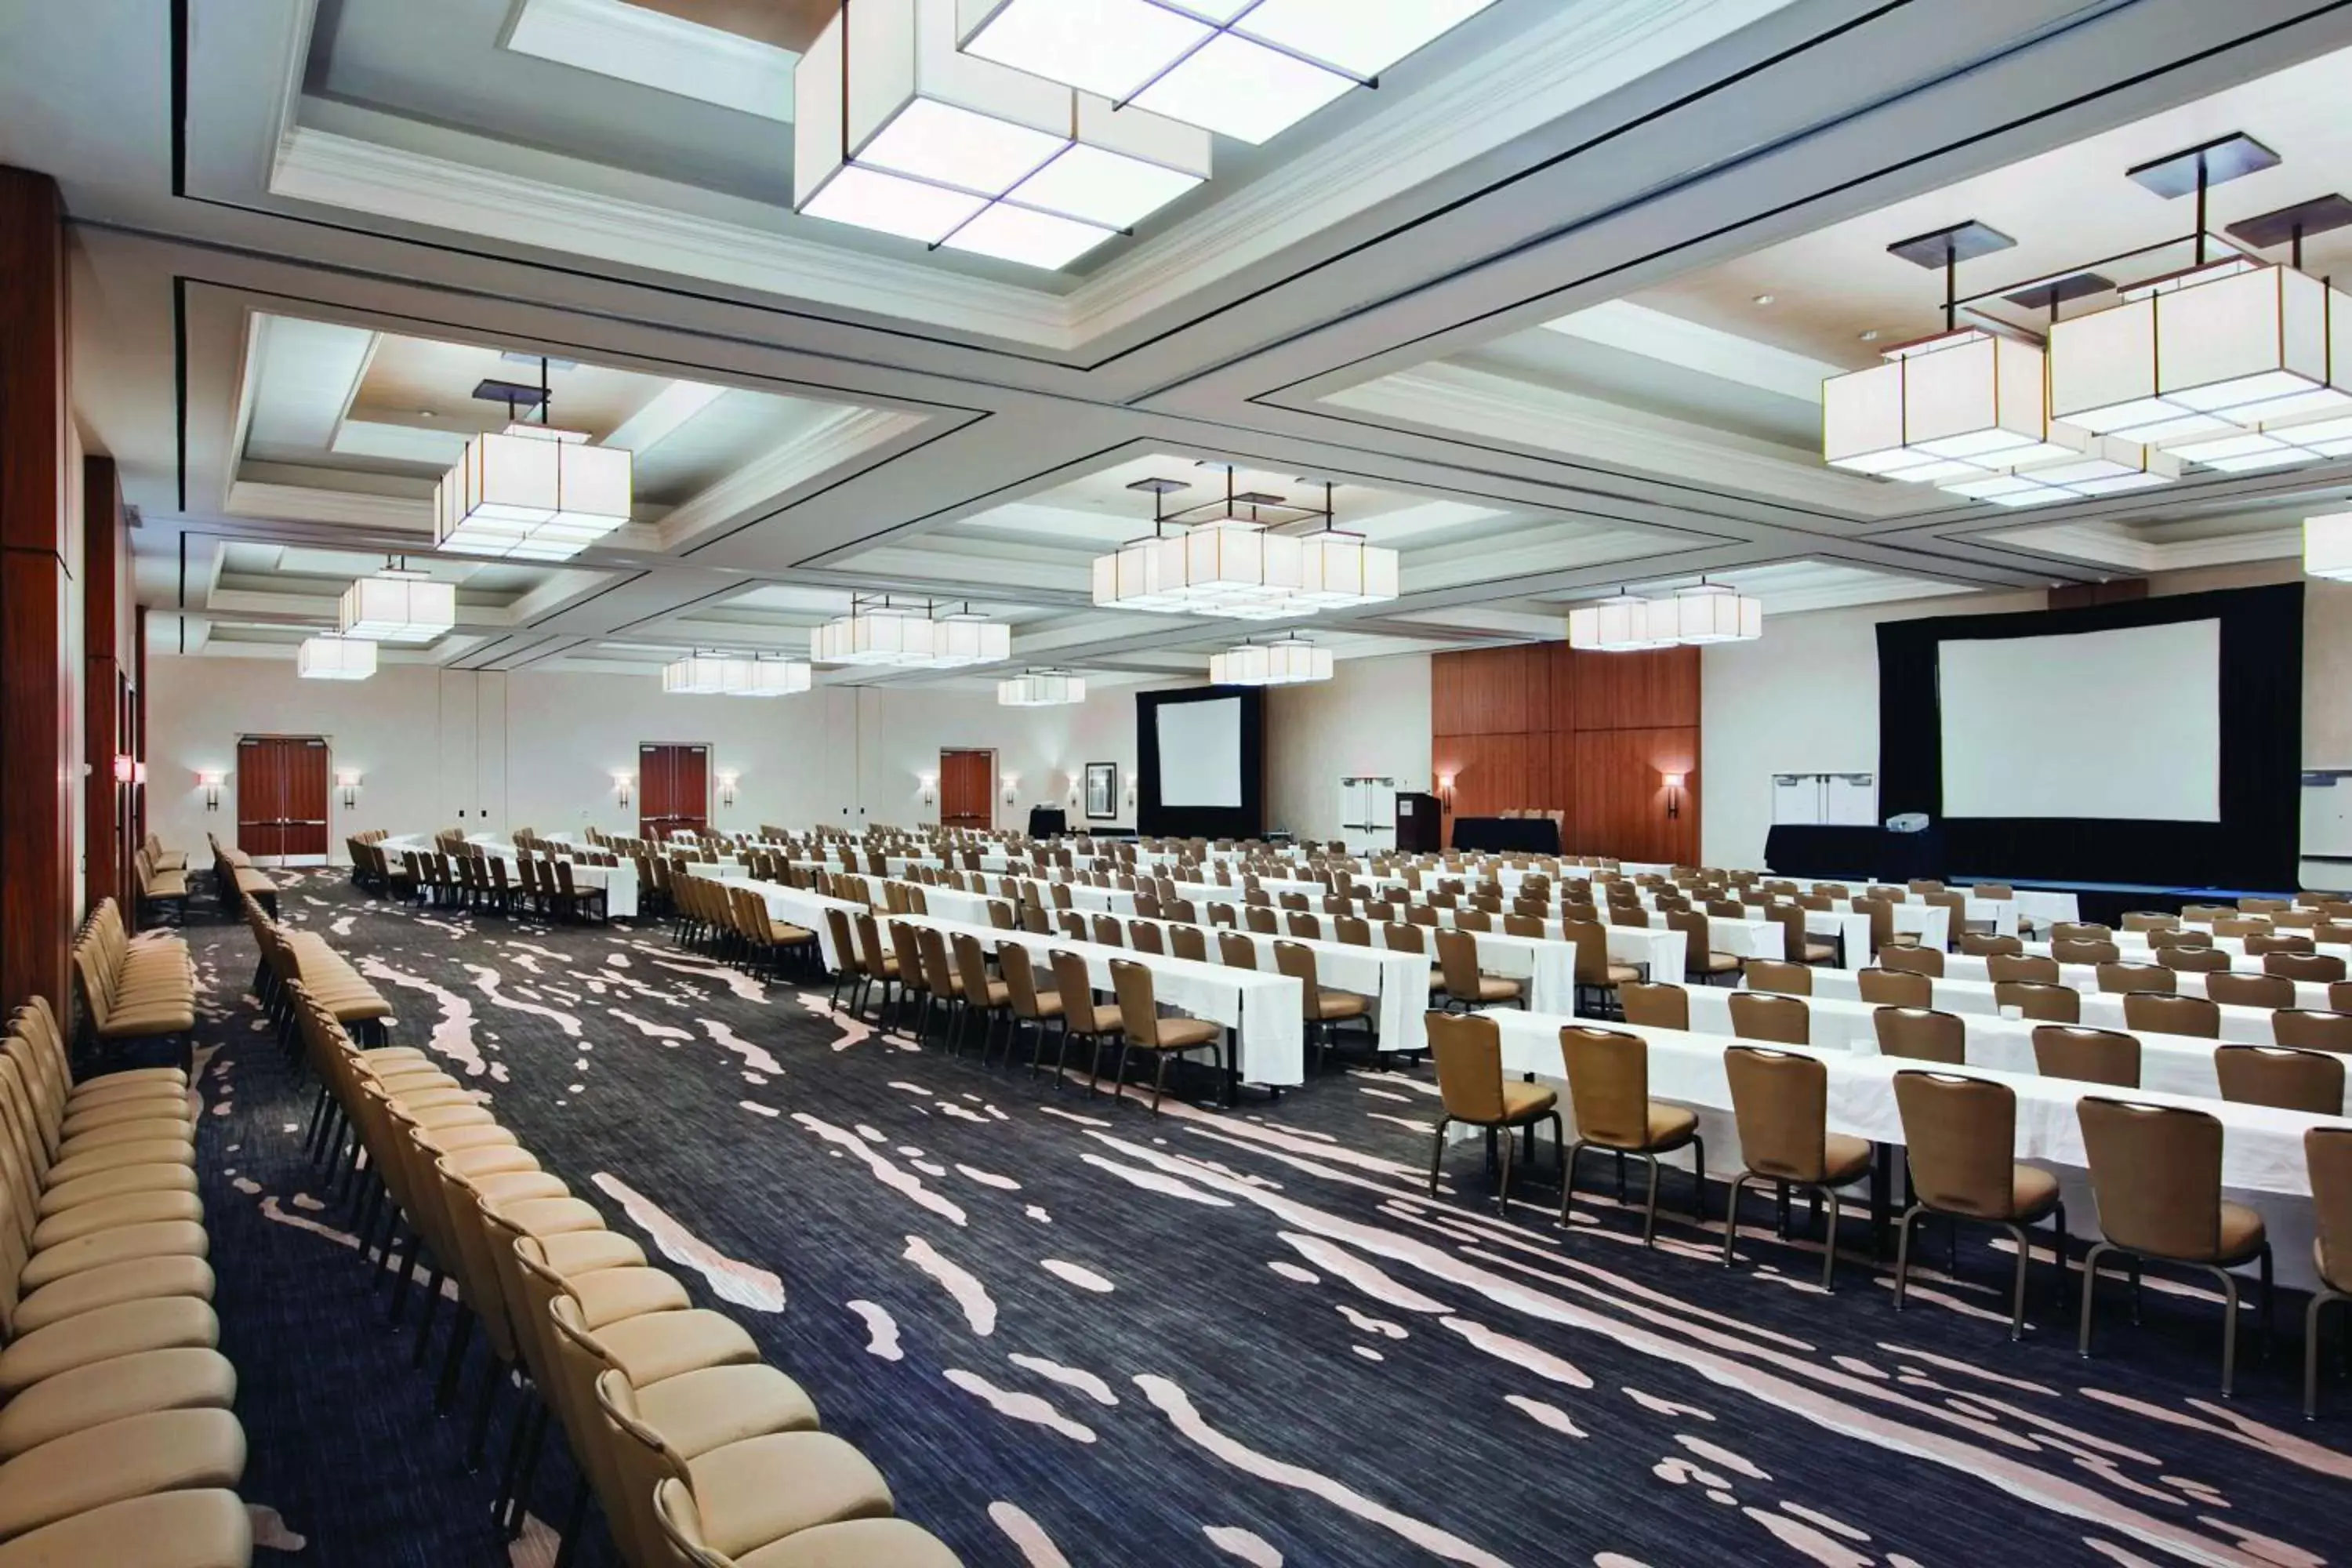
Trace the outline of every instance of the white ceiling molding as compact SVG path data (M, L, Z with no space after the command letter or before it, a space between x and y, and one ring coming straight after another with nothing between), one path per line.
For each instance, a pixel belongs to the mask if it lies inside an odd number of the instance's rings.
M339 455L446 467L454 466L462 457L470 433L446 426L344 419L335 429L328 449Z
M284 519L375 530L383 533L413 535L424 542L418 548L429 548L432 536L432 506L430 499L233 479L224 510L228 516L257 520Z
M268 184L273 195L487 237L662 273L684 274L766 293L929 323L1051 349L1073 347L1066 307L1060 297L964 276L925 262L902 262L388 146L306 127L295 130L281 145Z
M1982 538L2078 560L2093 562L2143 574L2300 556L2304 543L2301 524L2255 531L2223 533L2198 540L2158 542L2145 539L2118 524L2093 521L2052 524L1985 534Z
M602 444L642 454L651 452L677 430L727 395L728 387L687 381L672 381L604 437Z
M620 0L518 0L499 39L502 47L513 51L784 123L793 119L795 52Z
M1348 387L1325 398L1327 403L1455 434L1465 432L1568 455L1602 466L1635 469L1705 486L1721 486L1762 498L1832 510L1874 520L1901 517L1949 507L1949 499L1826 468L1812 453L1621 406L1519 379L1454 364L1437 363Z
M929 262L877 257L299 126L282 134L268 184L270 194L725 283L1070 352L1127 325L1567 114L1790 4L1791 0L1587 0L1536 25L1350 131L1307 152L1131 251L1066 295L961 276Z
M897 439L927 423L925 416L898 411L844 406L776 448L673 509L660 522L658 549L670 552L704 531L770 504L776 499L875 447Z
M1845 373L1844 368L1623 300L1612 300L1545 323L1546 330L1646 357L1703 374L1770 392L1819 406L1822 382Z

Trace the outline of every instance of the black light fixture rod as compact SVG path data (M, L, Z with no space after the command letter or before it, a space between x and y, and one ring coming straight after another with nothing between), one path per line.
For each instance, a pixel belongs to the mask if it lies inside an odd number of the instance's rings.
M1946 287L1945 312L1947 331L1955 331L1957 326L1957 240L1948 238L1946 248L1945 272Z

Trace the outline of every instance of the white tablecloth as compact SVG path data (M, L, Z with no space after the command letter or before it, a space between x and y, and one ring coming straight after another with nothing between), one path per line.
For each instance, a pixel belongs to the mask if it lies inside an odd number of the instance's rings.
M625 858L614 867L571 865L573 887L578 889L602 889L605 894L605 914L610 918L634 918L639 911L639 880L635 867ZM519 885L520 875L515 863L519 852L512 845L488 836L470 837L467 841L482 850L485 858L502 861L510 885ZM421 836L408 835L384 838L378 847L394 858L409 850L430 855L439 852L430 839Z
M1676 984L1687 977L1687 939L1665 927L1661 917L1645 926L1604 923L1609 958L1619 964L1643 965L1651 980ZM1555 916L1544 919L1544 941L1568 945L1570 983L1572 986L1573 946L1565 942L1564 921ZM1441 909L1437 914L1442 926L1454 927L1457 911ZM1490 936L1500 942L1507 933L1498 932L1475 932L1485 952ZM1572 997L1572 992L1562 992L1558 999L1564 1008ZM1529 938L1508 938L1515 942L1537 940ZM1507 973L1488 965L1492 973Z
M865 907L852 901L831 898L808 889L740 877L732 876L719 879L723 886L750 888L762 898L772 917L815 932L828 970L838 971L842 965L824 911L836 908L853 921L858 914L868 912Z
M1974 955L1950 954L1945 960L1946 978L1990 984L1986 959ZM2061 983L2084 994L2087 1020L2089 998L2098 988L2096 965L2084 964L2061 964ZM2326 984L2315 982L2295 982L2296 1007L2308 1010L2331 1010ZM2205 995L2205 974L2200 972L2181 971L2174 974L2176 991L2182 994L2200 996Z
M1966 1016L1997 1016L1999 1013L1995 989L1989 981L1948 978L1931 981L1935 1008ZM2271 1010L2236 1005L2223 1005L2221 1009L2221 1039L2228 1042L2267 1045L2273 1043ZM2124 994L2079 988L2080 1022L2086 1026L2139 1033L2153 1032L2127 1029ZM1860 1002L1858 978L1842 972L1814 971L1814 995L1830 1000Z
M936 927L945 933L970 932L992 953L1001 940L1020 942L1042 966L1054 951L1068 951L1085 959L1094 988L1108 994L1115 990L1108 966L1113 958L1142 963L1152 971L1156 1000L1232 1029L1233 1059L1244 1082L1276 1087L1298 1085L1304 1081L1303 998L1299 982L1277 973L1242 970L1054 937L1012 932L931 917L898 916L893 921Z
M2221 1099L2210 1042L2149 1031L2135 1031L2141 1047L2141 1082L2147 1089L2211 1100ZM2039 1072L2032 1039L2036 1022L1976 1013L1960 1013L1969 1065L2028 1075ZM1810 1041L1816 1047L1844 1048L1865 1055L1878 1054L1874 1005L1858 1001L1817 995L1809 999ZM1689 1017L1694 1033L1728 1035L1734 1033L1728 989L1689 987ZM2267 1022L2259 1026L2259 1039L2228 1035L2230 1025L2224 1022L2225 1036L2238 1043L2270 1044ZM2352 1111L2352 1092L2347 1092L2347 1111Z
M2214 1115L2225 1128L2222 1174L2224 1187L2244 1193L2310 1197L2303 1136L2310 1127L2344 1125L2344 1119L2221 1101L2155 1089L2108 1090L2064 1079L1971 1068L1969 1075L2003 1082L2017 1095L2017 1157L2082 1168L2084 1159L2075 1104L2083 1093L2110 1094L2141 1103L2184 1106ZM1905 1142L1891 1081L1895 1072L1920 1066L1913 1060L1815 1047L1774 1047L1822 1058L1828 1072L1827 1130L1888 1144ZM1612 1024L1610 1027L1643 1037L1648 1043L1650 1096L1721 1113L1733 1108L1722 1053L1739 1042L1723 1036ZM1506 1073L1532 1072L1557 1081L1565 1076L1558 1041L1559 1028L1580 1020L1498 1007L1484 1014L1496 1022Z
M1253 942L1261 969L1275 970L1276 942L1297 942L1315 954L1318 982L1323 987L1357 993L1372 998L1380 1047L1382 1051L1418 1053L1427 1050L1424 1017L1431 1003L1427 979L1432 963L1430 957L1374 947L1359 947L1320 938L1313 939L1244 931L1238 932ZM1217 952L1218 931L1234 928L1202 928L1209 952ZM1160 927L1164 933L1179 928L1175 921L1143 921Z

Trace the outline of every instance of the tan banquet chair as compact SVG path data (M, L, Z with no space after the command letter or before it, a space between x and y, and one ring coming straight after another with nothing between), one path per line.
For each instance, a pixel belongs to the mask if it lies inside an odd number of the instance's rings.
M2134 991L2123 996L2126 1028L2135 1033L2153 1033L2210 1039L2220 1039L2221 1016L2220 1005L2208 998L2154 992Z
M1151 1110L1158 1117L1170 1058L1204 1046L1211 1048L1220 1081L1223 1080L1229 1057L1223 1026L1209 1019L1187 1016L1162 1017L1159 1015L1150 967L1127 960L1111 960L1110 968L1121 1027L1121 1048L1116 1073L1118 1083L1124 1085L1129 1052L1140 1049L1156 1058Z
M1649 1098L1646 1042L1633 1034L1596 1027L1571 1025L1559 1030L1559 1044L1579 1135L1565 1153L1559 1224L1569 1225L1578 1156L1588 1149L1606 1150L1618 1157L1619 1201L1623 1201L1623 1158L1629 1154L1643 1161L1648 1168L1643 1235L1644 1246L1653 1246L1657 1211L1659 1156L1689 1146L1693 1152L1695 1219L1705 1224L1705 1151L1695 1110Z
M1856 975L1859 995L1863 1002L1877 1005L1924 1009L1933 1006L1934 993L1933 981L1925 973L1885 968L1864 968Z
M1966 1031L1964 1020L1957 1015L1913 1006L1881 1006L1874 1015L1874 1034L1882 1055L1954 1065L1966 1064Z
M2272 1019L2273 1043L2296 1048L2352 1054L2352 1015L2336 1012L2299 1009L2289 1005L2273 1010Z
M2141 1049L2137 1039L2130 1035L2116 1031L2061 1024L2037 1026L2031 1037L2040 1075L2121 1088L2139 1088Z
M2328 1052L2247 1044L2220 1046L2214 1052L2214 1063L2222 1098L2229 1101L2335 1117L2345 1115L2345 1058Z
M1745 1165L1731 1185L1727 1209L1723 1260L1727 1268L1734 1261L1739 1194L1749 1181L1771 1182L1779 1188L1803 1187L1827 1201L1822 1289L1832 1289L1840 1201L1836 1190L1866 1175L1873 1157L1870 1143L1860 1138L1827 1132L1827 1071L1822 1062L1815 1057L1748 1046L1727 1047L1725 1063Z
M2053 1219L2053 1252L2063 1309L2066 1221L2057 1178L2041 1168L2015 1162L2015 1095L2005 1083L1913 1068L1895 1073L1893 1081L1916 1199L1901 1218L1893 1300L1895 1311L1904 1310L1914 1222L1927 1214L1997 1225L2009 1232L2017 1247L2011 1297L2011 1340L2022 1338L2027 1271L2032 1252L2026 1226L2046 1216Z
M2304 1137L2315 1224L2315 1258L2318 1279L2306 1311L2304 1409L2306 1420L2315 1419L2322 1312L2326 1306L2352 1300L2352 1127L2309 1128Z
M2077 1110L2103 1237L2084 1257L2078 1353L2090 1356L2098 1265L2104 1255L2119 1251L2136 1258L2183 1264L2210 1273L2222 1288L2224 1309L2221 1393L2230 1397L2234 1379L2239 1289L2233 1268L2259 1261L2263 1322L2269 1323L2273 1256L2261 1215L2221 1196L2224 1128L2213 1115L2187 1108L2153 1106L2087 1095L2078 1101Z
M1449 1124L1456 1121L1486 1129L1499 1144L1500 1175L1497 1191L1498 1213L1507 1214L1514 1132L1525 1130L1530 1163L1534 1157L1536 1127L1549 1121L1558 1147L1563 1133L1555 1091L1540 1085L1510 1080L1503 1072L1498 1027L1491 1018L1433 1011L1425 1019L1443 1107L1433 1139L1430 1182L1430 1195L1436 1196Z
M1630 982L1620 986L1619 994L1626 1024L1685 1031L1690 1028L1688 994L1684 987L1669 984Z

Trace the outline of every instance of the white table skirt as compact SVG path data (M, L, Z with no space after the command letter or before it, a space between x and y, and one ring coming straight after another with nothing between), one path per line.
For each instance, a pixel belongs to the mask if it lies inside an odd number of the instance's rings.
M2344 1119L2222 1101L2154 1089L2110 1090L2069 1080L1971 1067L1968 1075L2005 1083L2017 1097L2017 1157L2080 1168L2085 1163L2075 1102L2085 1093L2107 1094L2142 1103L2185 1107L2214 1115L2225 1126L2222 1178L2226 1189L2308 1199L2310 1188L2302 1137L2310 1128L2346 1125ZM1877 1142L1901 1144L1905 1136L1892 1087L1894 1073L1920 1066L1916 1060L1815 1047L1772 1047L1818 1057L1828 1069L1827 1129ZM1643 1037L1649 1046L1649 1091L1652 1097L1719 1112L1732 1110L1723 1052L1742 1042L1718 1035L1612 1024L1610 1027ZM1580 1020L1498 1007L1484 1013L1497 1024L1505 1072L1531 1072L1558 1081L1565 1075L1558 1041L1559 1028Z
M614 867L592 866L572 863L571 873L576 889L602 889L605 894L605 912L608 918L634 918L639 911L639 880L635 867L625 859ZM519 885L520 875L515 863L518 851L509 843L485 836L467 839L482 850L486 858L502 861L510 885ZM413 850L421 853L439 853L431 841L419 836L409 835L385 838L378 847L393 857Z
M2216 1043L2147 1031L2137 1031L2141 1048L2141 1081L2146 1089L2215 1100L2221 1099L2214 1059ZM1962 1013L1967 1064L2011 1073L2039 1074L2032 1041L2034 1021ZM1879 1054L1875 1026L1876 1006L1861 1002L1816 996L1809 1000L1810 1042L1817 1047L1842 1047L1864 1055ZM1692 988L1689 1017L1695 1033L1732 1034L1728 990ZM2260 1038L2237 1043L2270 1044L2267 1026ZM2347 1090L2346 1111L2352 1114L2352 1090Z
M946 934L970 933L992 953L1001 940L1020 943L1042 967L1053 951L1071 951L1086 962L1093 986L1103 993L1114 992L1108 963L1118 958L1141 963L1152 971L1156 1000L1232 1029L1233 1060L1244 1082L1274 1087L1294 1086L1304 1082L1303 994L1299 982L1279 973L1244 970L1032 933L1005 931L933 917L896 915L894 921L935 927Z
M1297 942L1315 954L1318 982L1325 987L1356 993L1372 998L1381 1050L1420 1054L1427 1050L1425 1016L1430 1005L1428 977L1432 963L1430 957L1374 947L1360 947L1323 938L1309 939L1243 931L1237 933L1252 941L1262 970L1274 971L1276 962L1275 948L1277 942ZM1210 951L1215 952L1218 931L1234 929L1202 927ZM1181 928L1181 922L1149 921L1165 932Z
M1976 955L1950 954L1945 960L1946 978L1990 984L1987 960ZM2097 967L2094 964L2061 964L2061 983L2084 994L2086 1012L2090 996L2097 991ZM2327 987L2325 983L2295 981L2296 1007L2307 1010L2331 1011ZM2175 987L2180 994L2204 996L2206 977L2202 972L2182 971L2174 973Z
M2129 962L2152 962L2147 955L2153 951L2147 931L2116 930L2110 937ZM2247 960L2245 938L2214 936L2209 943L2213 950L2230 954L2233 961ZM2352 964L2352 943L2316 943L2317 953L2341 958ZM2027 942L2023 945L2026 953L2049 956L2051 945L2048 942ZM2232 967L2252 971L2260 970L2259 957L2251 962L2234 962ZM2280 934L2310 934L2282 930ZM2190 927L2210 931L2210 927Z
M1687 978L1687 940L1654 919L1647 927L1604 922L1608 956L1612 963L1643 966L1653 982L1679 983ZM1544 919L1544 941L1570 946L1570 990L1557 998L1564 1007L1572 1000L1573 947L1565 942L1565 921L1556 916ZM1457 910L1439 909L1440 925L1454 927ZM1507 932L1476 932L1483 952L1490 936L1500 942ZM1516 942L1537 940L1530 938L1512 938ZM1492 973L1507 973L1500 969L1492 969Z
M1931 981L1935 1008L1966 1016L1999 1016L1995 988L1990 981L1947 978ZM2266 1045L2274 1043L2271 1010L2231 1005L2221 1007L2221 1039L2226 1042ZM2128 1029L2124 994L2087 988L2078 990L2080 1020L2084 1026L2140 1034L2156 1032ZM1858 980L1850 974L1814 971L1814 995L1828 1000L1860 1002Z

